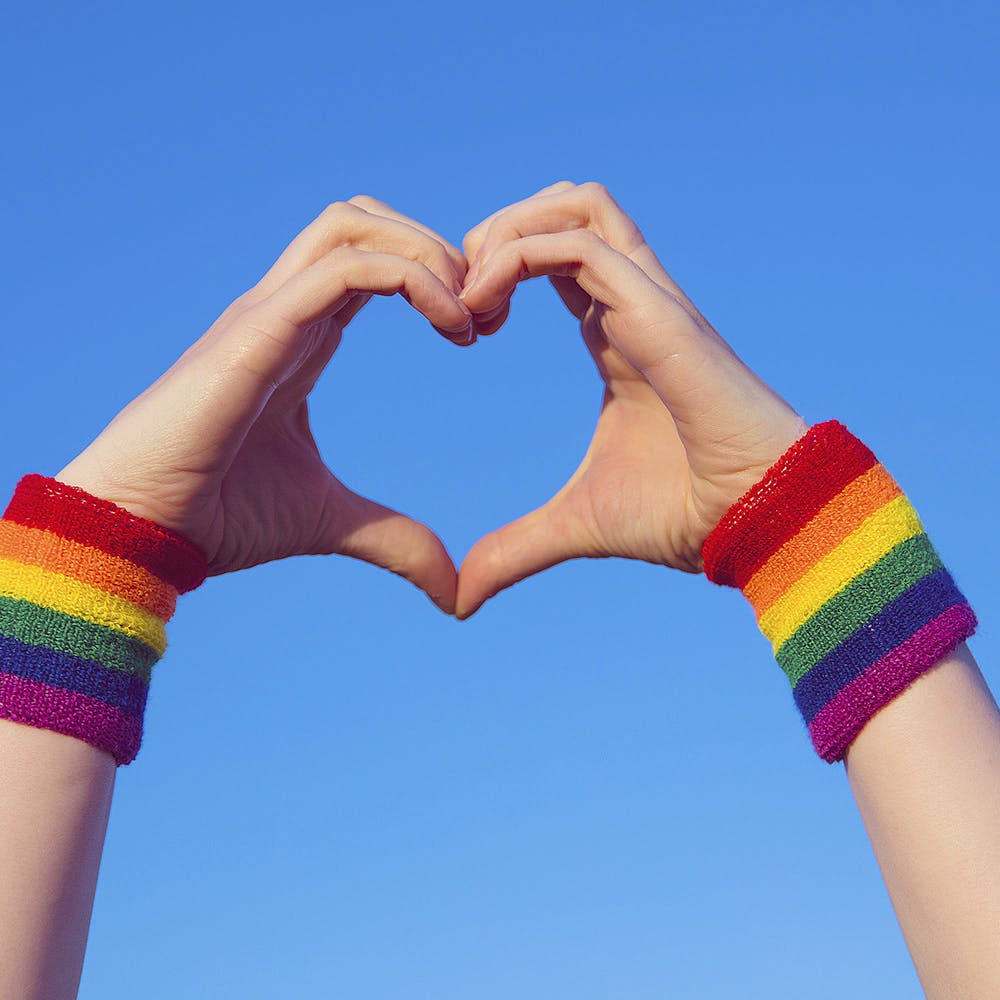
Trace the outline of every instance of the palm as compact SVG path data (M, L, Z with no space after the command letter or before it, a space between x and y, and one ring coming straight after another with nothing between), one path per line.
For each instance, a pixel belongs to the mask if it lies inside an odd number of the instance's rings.
M272 393L233 454L230 440L220 440L206 455L199 473L199 488L189 493L193 497L180 530L199 543L208 555L213 573L229 572L290 555L335 551L329 529L332 504L348 510L352 497L357 508L365 502L333 477L323 460L310 429L307 398L340 342L345 324L332 317L303 331L296 353L286 359L292 374Z
M601 413L589 449L573 477L543 510L565 542L564 558L583 556L615 556L635 558L687 570L696 570L700 545L690 541L699 534L692 505L692 484L687 455L671 416L649 384L606 339L599 310L590 307L581 324L583 336L606 387Z
M585 486L586 507L593 511L595 533L608 549L598 554L637 558L692 572L700 572L702 544L725 511L761 476L770 464L804 429L801 420L728 350L692 305L682 309L660 281L655 282L668 305L660 315L658 336L677 344L672 366L685 372L681 393L669 380L641 374L622 352L638 349L633 319L591 301L581 319L582 334L606 387L604 407L588 453L570 484L573 490ZM707 347L716 351L709 377L700 376L699 356ZM676 335L679 328L702 328L694 340ZM726 391L725 369L734 369L733 391ZM659 264L643 261L654 279Z
M323 533L329 504L341 493L352 496L331 474L323 462L308 427L307 405L303 400L298 409L289 413L263 414L251 430L233 465L216 479L211 499L201 518L207 529L201 533L208 543L214 573L229 572L293 554L321 551L325 547Z

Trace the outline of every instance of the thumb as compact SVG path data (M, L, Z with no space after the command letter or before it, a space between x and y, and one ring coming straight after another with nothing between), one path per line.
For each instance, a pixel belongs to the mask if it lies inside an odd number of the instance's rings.
M460 568L455 614L460 619L466 619L476 612L486 601L501 591L526 578L567 560L581 556L600 554L588 550L564 516L558 500L554 499L539 509L481 538L470 550Z
M320 546L322 552L343 554L384 568L406 579L425 592L442 611L449 615L455 613L457 573L454 563L439 537L427 526L403 514L351 492L333 504Z

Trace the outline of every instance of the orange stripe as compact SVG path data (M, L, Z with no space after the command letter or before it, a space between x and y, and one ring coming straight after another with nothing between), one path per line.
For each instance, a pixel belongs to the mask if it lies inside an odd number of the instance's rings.
M74 579L131 602L165 621L172 617L176 604L176 591L145 568L124 559L45 530L29 527L13 522L0 520L0 558L42 568Z
M830 552L866 519L903 492L881 464L877 464L855 479L821 509L819 513L767 561L744 587L744 594L757 611L758 618L816 563Z

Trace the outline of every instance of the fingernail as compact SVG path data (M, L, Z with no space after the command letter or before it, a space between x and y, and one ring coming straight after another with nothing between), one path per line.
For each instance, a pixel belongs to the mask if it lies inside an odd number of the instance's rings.
M467 293L471 287L475 284L477 278L480 270L480 258L477 257L468 272L465 279L465 286L463 294Z
M468 346L475 341L475 335L471 318L468 324L459 329L443 331L449 340L458 346Z
M460 326L453 327L439 327L451 336L459 337L465 335L471 326L473 320L473 316L470 310L460 300L458 303L464 318Z

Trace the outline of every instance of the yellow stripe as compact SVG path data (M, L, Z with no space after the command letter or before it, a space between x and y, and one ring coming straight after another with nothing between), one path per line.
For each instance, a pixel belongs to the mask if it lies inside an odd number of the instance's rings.
M905 496L899 496L870 516L835 548L820 560L760 616L758 623L761 630L777 649L824 604L901 542L918 534L923 530L917 515Z
M166 648L164 622L149 612L124 599L70 577L35 566L0 558L0 597L26 600L49 609L113 629L119 633L139 639L162 656Z
M105 592L117 595L136 604L165 621L171 619L176 606L176 591L144 567L47 530L26 526L12 521L0 520L0 559L37 566L79 580Z

